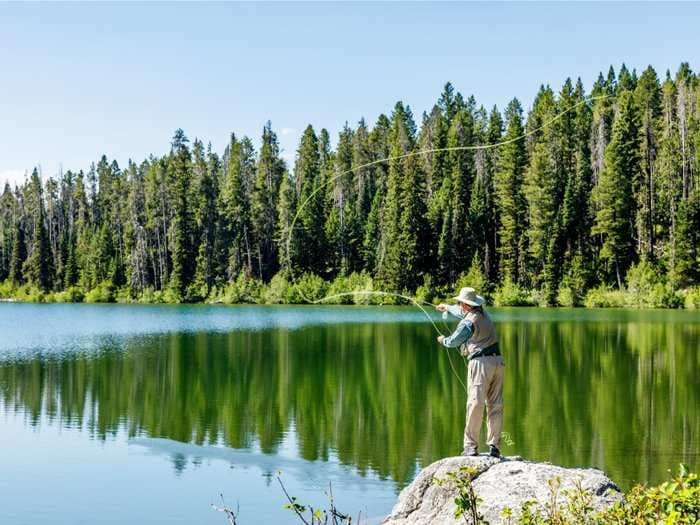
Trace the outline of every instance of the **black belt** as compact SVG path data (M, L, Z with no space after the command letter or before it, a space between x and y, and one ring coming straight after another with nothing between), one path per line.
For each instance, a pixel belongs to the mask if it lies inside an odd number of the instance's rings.
M469 360L476 358L496 355L501 356L499 348L498 343L496 343L486 348L478 350L469 355L467 358Z

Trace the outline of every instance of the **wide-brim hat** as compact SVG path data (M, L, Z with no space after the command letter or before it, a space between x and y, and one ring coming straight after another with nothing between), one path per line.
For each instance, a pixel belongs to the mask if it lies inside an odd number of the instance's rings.
M485 299L481 296L477 295L475 289L470 287L461 288L459 295L453 298L458 302L467 304L473 306L480 306L485 303Z

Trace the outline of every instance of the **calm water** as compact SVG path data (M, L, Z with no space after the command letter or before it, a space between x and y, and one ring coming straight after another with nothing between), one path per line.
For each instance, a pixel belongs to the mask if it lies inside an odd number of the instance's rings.
M324 489L331 480L339 508L378 520L390 510L397 492L428 462L460 451L464 418L464 390L452 371L447 353L436 346L434 329L420 312L409 308L41 305L0 304L0 523L225 523L224 516L208 508L222 491L230 505L240 504L240 523L293 523L273 476L280 470L288 489L302 501L317 504L324 502ZM626 488L636 481L657 483L681 462L700 468L700 315L691 312L661 311L494 309L507 365L504 427L515 443L503 452L566 465L592 465L603 469ZM456 353L451 363L463 375L464 364Z

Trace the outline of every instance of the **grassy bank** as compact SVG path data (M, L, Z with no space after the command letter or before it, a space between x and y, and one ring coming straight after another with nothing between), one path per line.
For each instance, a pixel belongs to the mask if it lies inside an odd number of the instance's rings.
M231 304L304 304L323 300L323 304L407 304L405 300L394 296L375 293L382 290L378 283L367 273L354 273L327 281L314 274L305 274L295 277L280 272L267 282L241 274L235 281L204 291L193 288L185 299L169 289L159 290L149 288L136 295L126 286L118 287L107 281L91 288L74 286L62 291L43 291L28 284L17 286L8 281L0 283L0 299L25 302L64 303L70 302L109 303L172 304L194 302ZM647 308L677 308L700 309L700 287L677 289L648 266L641 264L630 270L624 287L620 289L604 286L584 290L568 284L559 288L557 299L559 306ZM547 306L545 293L542 289L524 287L508 281L496 286L488 284L481 276L467 272L455 283L454 290L432 286L429 278L414 292L404 291L403 295L414 297L420 302L435 303L449 299L459 287L470 285L484 292L489 304L497 306Z

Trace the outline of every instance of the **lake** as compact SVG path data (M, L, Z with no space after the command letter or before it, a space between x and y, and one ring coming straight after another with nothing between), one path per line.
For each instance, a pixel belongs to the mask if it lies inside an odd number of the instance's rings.
M279 474L290 493L306 504L322 505L330 481L339 508L377 523L389 511L398 493L427 463L461 451L466 395L455 371L464 378L465 364L456 352L450 354L435 343L436 330L421 311L408 307L157 306L0 304L0 524L174 523L226 524L225 516L209 508L222 494L230 507L240 506L240 523L295 523L275 476ZM682 461L697 470L700 466L700 314L687 311L653 311L492 308L506 362L504 429L512 441L502 452L569 466L593 466L603 469L626 489L636 482L660 483ZM434 317L443 334L455 325Z

